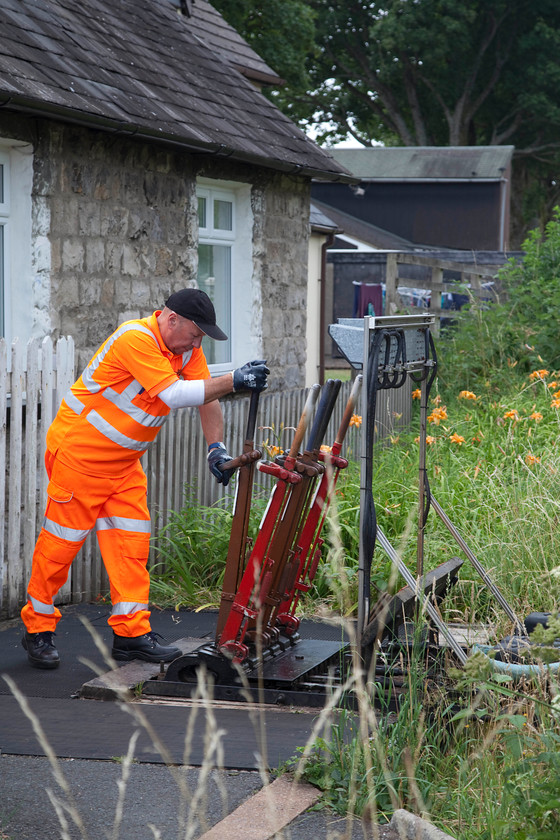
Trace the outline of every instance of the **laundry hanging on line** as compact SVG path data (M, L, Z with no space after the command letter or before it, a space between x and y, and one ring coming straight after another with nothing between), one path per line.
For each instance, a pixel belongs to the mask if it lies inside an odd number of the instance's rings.
M354 295L353 318L360 318L366 315L383 316L383 289L381 284L370 284L361 282L353 281L354 289Z

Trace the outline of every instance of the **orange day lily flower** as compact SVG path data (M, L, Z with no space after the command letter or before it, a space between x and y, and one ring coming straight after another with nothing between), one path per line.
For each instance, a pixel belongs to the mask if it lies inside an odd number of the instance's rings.
M516 421L520 420L517 410L513 409L508 411L503 415L504 419L510 419Z
M428 417L428 422L433 423L437 426L443 420L447 420L447 411L445 406L441 406L440 408L435 408L432 412Z
M353 426L358 428L361 427L362 421L362 416L355 414L353 414L350 420L349 424L351 427Z
M531 453L528 453L525 457L525 462L528 466L532 466L537 463L540 463L540 458Z
M459 394L459 399L476 400L477 396L472 392L467 390L462 390Z
M454 434L450 436L449 440L454 443L458 445L462 445L465 441L465 438L461 436L456 433L454 433Z
M417 388L412 393L412 399L420 399L421 397L421 389Z
M532 372L529 376L530 381L543 380L549 375L549 371L545 369L539 369L541 370L536 370Z
M558 399L554 399L551 403L551 407L556 408L556 409L560 408L560 398L556 398Z
M534 420L536 422L540 422L543 418L543 417L542 413L535 411L533 411L533 412L529 417L530 420Z

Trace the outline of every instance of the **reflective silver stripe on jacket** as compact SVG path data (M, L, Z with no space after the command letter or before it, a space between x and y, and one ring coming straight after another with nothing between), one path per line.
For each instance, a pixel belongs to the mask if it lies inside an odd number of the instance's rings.
M142 325L130 323L123 325L117 329L107 341L106 345L103 348L94 358L82 373L82 380L84 385L91 394L99 393L101 385L94 380L93 374L104 359L111 346L120 336L129 331L138 331L150 336L157 343L157 339L153 332L148 328ZM72 411L79 415L83 410L85 406L74 394L71 388L64 398L66 403Z
M139 424L145 427L163 426L167 418L167 414L159 416L150 414L139 407L133 404L132 400L142 391L142 386L135 379L121 393L117 392L113 388L107 387L102 396L109 401Z
M143 520L114 516L101 517L96 520L96 531L117 529L123 531L145 533L151 533L151 524L150 520Z
M90 529L80 530L63 526L45 517L43 523L43 529L55 536L71 542L80 542L84 540L90 531Z
M64 395L64 400L68 406L72 411L78 415L84 410L85 406L74 394L71 389Z
M141 332L151 337L157 345L157 339L153 332L147 327L136 323L128 323L120 326L109 338L104 346L82 373L82 379L85 386L92 394L98 392L101 387L93 378L93 374L102 362L115 341L121 336L129 331L136 331Z
M47 604L40 601L27 593L27 598L31 605L35 613L46 615L51 615L55 613L55 608L53 604Z
M149 441L139 441L129 437L120 432L116 429L95 411L90 411L86 417L87 421L112 442L122 447L143 452L149 447Z
M139 611L148 609L148 603L128 602L120 602L113 605L111 613L113 615L128 615Z

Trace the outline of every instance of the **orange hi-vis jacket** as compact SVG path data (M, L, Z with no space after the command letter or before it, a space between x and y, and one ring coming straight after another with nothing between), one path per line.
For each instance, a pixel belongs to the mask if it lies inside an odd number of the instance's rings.
M123 323L104 343L65 397L47 435L46 469L49 476L48 496L44 522L35 547L27 600L20 614L29 633L54 631L61 614L53 600L67 579L71 565L90 531L95 528L110 583L112 610L108 622L116 634L122 636L140 636L150 631L148 554L150 537L150 516L146 500L147 481L139 459L156 437L170 410L157 395L180 377L192 380L210 378L203 351L197 347L182 356L173 354L164 344L157 323L157 310L151 317Z
M208 379L210 375L203 351L197 347L182 355L174 355L164 344L156 320L161 311L157 311L147 318L123 323L104 343L65 397L47 435L47 449L73 469L92 475L122 475L139 459L156 437L171 409L156 396L179 378L190 380Z

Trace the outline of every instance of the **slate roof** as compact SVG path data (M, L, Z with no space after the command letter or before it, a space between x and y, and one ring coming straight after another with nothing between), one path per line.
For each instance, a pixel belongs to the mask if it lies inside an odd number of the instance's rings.
M213 8L207 0L195 0L190 4L191 26L193 31L209 46L224 58L243 75L261 84L276 86L284 84L284 80L259 56L239 34L235 29L228 24L217 10ZM177 5L181 4L175 0L170 0Z
M334 158L362 181L401 180L427 181L432 180L500 180L511 164L514 146L479 146L469 147L376 147L357 149L334 149L330 150Z
M217 29L210 45L204 41L204 17L180 15L169 0L1 0L0 27L0 104L5 108L175 145L193 152L202 152L326 180L349 180L346 171L327 151L321 149L259 92L227 59L235 60L231 45L226 55L221 55Z
M338 225L324 212L316 204L312 202L310 206L310 213L309 222L312 230L318 232L326 232L330 233L339 231Z

